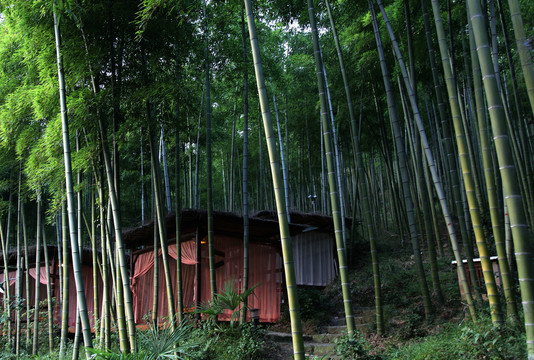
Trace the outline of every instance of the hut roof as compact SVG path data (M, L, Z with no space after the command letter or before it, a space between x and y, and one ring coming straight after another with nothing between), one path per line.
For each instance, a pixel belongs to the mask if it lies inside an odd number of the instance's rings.
M81 250L82 258L82 264L88 264L92 265L92 248L84 248ZM28 263L31 267L36 263L36 245L28 246ZM7 255L8 261L8 267L16 266L17 260L17 251L18 250L14 249L9 250ZM58 260L58 247L55 245L47 245L49 256L49 261L52 261L54 259ZM0 253L0 268L4 268L3 255ZM41 250L41 257L40 261L43 262L44 258L43 247ZM21 255L25 256L24 248L22 246L21 251Z
M290 211L290 219L292 224L299 224L302 226L317 228L321 231L326 232L333 232L334 228L333 218L327 215L316 213L307 213L295 211ZM265 219L270 219L275 220L278 216L277 212L269 210L264 210L254 213L253 217ZM347 227L350 227L353 219L346 217L346 223Z
M279 230L278 221L273 219L251 216L249 219L249 236L251 242L277 243L279 239ZM243 217L235 213L217 211L213 211L213 223L215 234L233 237L243 237ZM200 234L207 234L207 211L195 209L185 209L181 211L181 231L184 237L189 237L198 230ZM141 226L123 231L123 240L126 246L133 249L143 246L150 246L153 242L154 220ZM168 238L172 240L176 231L175 220L175 211L166 216L166 228ZM290 232L293 234L304 231L306 225L290 224Z

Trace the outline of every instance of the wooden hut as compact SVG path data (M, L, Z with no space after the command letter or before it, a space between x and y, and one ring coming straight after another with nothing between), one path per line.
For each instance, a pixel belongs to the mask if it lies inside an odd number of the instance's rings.
M478 288L482 293L482 298L487 298L486 289L485 285L481 262L480 258L474 258L473 261L475 272L476 279L474 279ZM491 256L490 259L495 279L495 282L498 287L502 288L502 282L500 269L497 256ZM469 286L472 292L474 290L473 284L474 282L469 271L467 259L463 259L462 262ZM459 269L455 260L451 262L451 265L456 267L457 270L458 280L461 296L463 298L465 298L465 292L460 279Z
M279 320L282 285L282 263L280 254L279 231L278 223L272 220L255 218L250 218L249 225L250 250L249 257L249 286L259 284L249 299L249 307L259 309L259 317L261 322L275 322ZM210 300L209 269L207 239L207 215L206 211L188 209L181 212L181 232L183 301L185 308L192 308ZM132 288L134 304L135 321L139 324L144 322L143 318L151 312L154 298L154 222L126 231L123 238L126 245L132 252ZM231 281L239 291L242 287L243 275L243 220L240 215L214 211L213 218L217 289L222 289L225 283ZM177 264L175 214L171 212L166 219L166 223L172 284L176 287L176 270ZM161 252L160 250L158 263L160 288L158 299L158 317L168 317L167 302ZM294 225L290 227L294 233L302 230L302 226ZM231 314L226 313L220 316L221 320L228 319Z
M249 218L250 259L249 276L249 286L259 284L249 299L249 307L259 309L259 318L261 322L277 322L280 318L280 307L284 281L282 263L278 221L274 212L261 212ZM303 285L324 286L334 279L337 273L336 267L332 217L327 216L293 213L289 230L292 236L298 284ZM183 301L186 308L192 308L210 299L207 235L207 212L200 210L186 209L181 212L181 232ZM150 222L137 228L124 231L123 238L126 246L132 251L132 288L136 323L141 324L145 322L145 317L152 312L154 297L154 223ZM214 211L213 218L217 289L222 289L227 281L232 281L239 292L242 288L243 272L243 216L232 213ZM175 214L171 212L166 219L166 227L168 242L171 279L176 294L176 270L177 264ZM158 318L168 317L168 311L163 266L159 250L158 264L160 288L158 292ZM225 313L219 318L223 320L228 319L231 314Z
M314 286L325 286L335 279L338 273L337 256L335 249L334 227L332 217L320 214L312 214L297 212L290 212L290 220L292 224L298 224L302 227L302 231L295 233L292 237L292 244L297 285ZM268 219L275 220L278 215L273 211L261 211L253 215L256 218ZM346 218L349 227L351 223L350 219Z

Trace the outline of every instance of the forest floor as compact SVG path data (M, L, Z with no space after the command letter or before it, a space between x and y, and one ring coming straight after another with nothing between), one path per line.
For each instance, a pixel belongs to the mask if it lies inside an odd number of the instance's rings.
M356 342L346 343L347 339L340 335L337 339L337 351L345 351L343 359L434 359L438 360L451 359L521 359L524 353L524 332L521 327L507 325L500 329L494 329L489 318L489 311L487 303L476 304L481 319L476 325L468 319L466 305L460 297L456 268L451 263L449 257L445 256L439 259L440 286L445 299L444 304L439 304L435 293L432 294L433 306L433 316L429 319L425 318L424 308L415 271L415 263L408 245L404 248L397 246L383 246L379 251L384 323L384 335L376 335L376 323L373 318L367 326L359 328L361 334ZM326 328L343 315L343 301L339 282L337 280L325 288L299 288L299 295L304 334L309 335L323 334ZM357 317L359 309L375 309L375 296L370 255L366 247L352 250L350 276L353 307ZM283 309L282 322L269 327L269 331L290 332L288 311ZM430 265L425 261L425 267L429 289L433 289L430 276ZM287 359L287 353L282 353L271 359Z

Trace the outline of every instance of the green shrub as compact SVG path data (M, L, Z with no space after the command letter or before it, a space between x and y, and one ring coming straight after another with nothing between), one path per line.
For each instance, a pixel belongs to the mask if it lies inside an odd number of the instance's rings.
M318 288L308 287L298 287L298 294L300 307L301 319L305 321L313 321L319 324L323 324L328 321L334 309L332 304L326 293Z
M525 337L523 332L518 328L506 326L494 327L489 318L482 318L476 324L469 322L462 326L449 325L438 335L427 337L404 347L390 351L388 358L403 360L454 360L461 359L472 360L487 359L494 360L521 359L526 358Z
M369 352L369 345L366 341L364 337L357 331L352 339L347 335L334 339L337 346L336 349L337 354L341 356L345 360L352 360L356 359L361 360L377 360L380 358L375 355L371 355Z
M255 327L248 323L243 324L237 327L232 327L225 324L221 324L215 325L205 321L202 328L197 332L194 340L204 345L195 352L191 354L191 359L200 360L234 360L263 359L265 342L263 330Z

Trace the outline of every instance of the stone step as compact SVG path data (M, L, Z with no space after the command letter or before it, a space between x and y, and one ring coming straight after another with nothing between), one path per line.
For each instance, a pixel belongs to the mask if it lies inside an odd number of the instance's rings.
M354 319L356 324L367 324L375 322L376 313L374 308L364 308L364 310L360 309L356 310L354 315ZM344 314L340 314L334 317L331 319L332 325L345 325L346 321Z
M334 339L339 337L339 334L333 334L326 333L322 334L317 334L312 336L312 341L316 343L334 343Z
M272 340L273 341L279 343L292 343L292 337L290 333L278 332L274 332L270 331L266 333L266 336ZM308 341L313 341L313 340L312 336L307 335L303 335L303 339L305 342Z
M376 308L374 307L358 307L356 310L356 312L364 313L369 312L374 314L376 310Z
M331 325L333 326L328 326L325 328L327 333L329 334L342 335L342 334L347 332L347 328L346 325Z
M314 360L342 359L342 356L337 355L336 348L335 344L325 344L306 343L304 344L305 356L307 360L316 359ZM290 353L292 354L283 360L294 360L292 353L292 349L289 344L279 344L288 350L290 350L285 354Z
M317 355L321 356L330 355L336 355L336 344L326 343L310 343L306 342L304 345L305 348L305 352L310 355Z
M305 354L306 358L307 359L312 360L331 360L338 359L342 360L343 359L341 356L337 355L330 354L328 355L322 355ZM292 357L291 360L293 359Z
M375 318L374 314L371 315L357 316L354 317L355 324L369 324L374 322Z
M356 330L363 334L368 334L371 330L373 327L373 325L369 323L365 324L356 324Z
M331 320L331 325L336 326L342 326L346 325L346 321L345 317L336 317Z
M325 327L326 333L331 334L338 336L342 335L347 333L347 329L346 325L333 325ZM356 330L364 334L367 334L372 327L372 324L367 323L365 324L357 324L359 323L355 324L355 330Z

